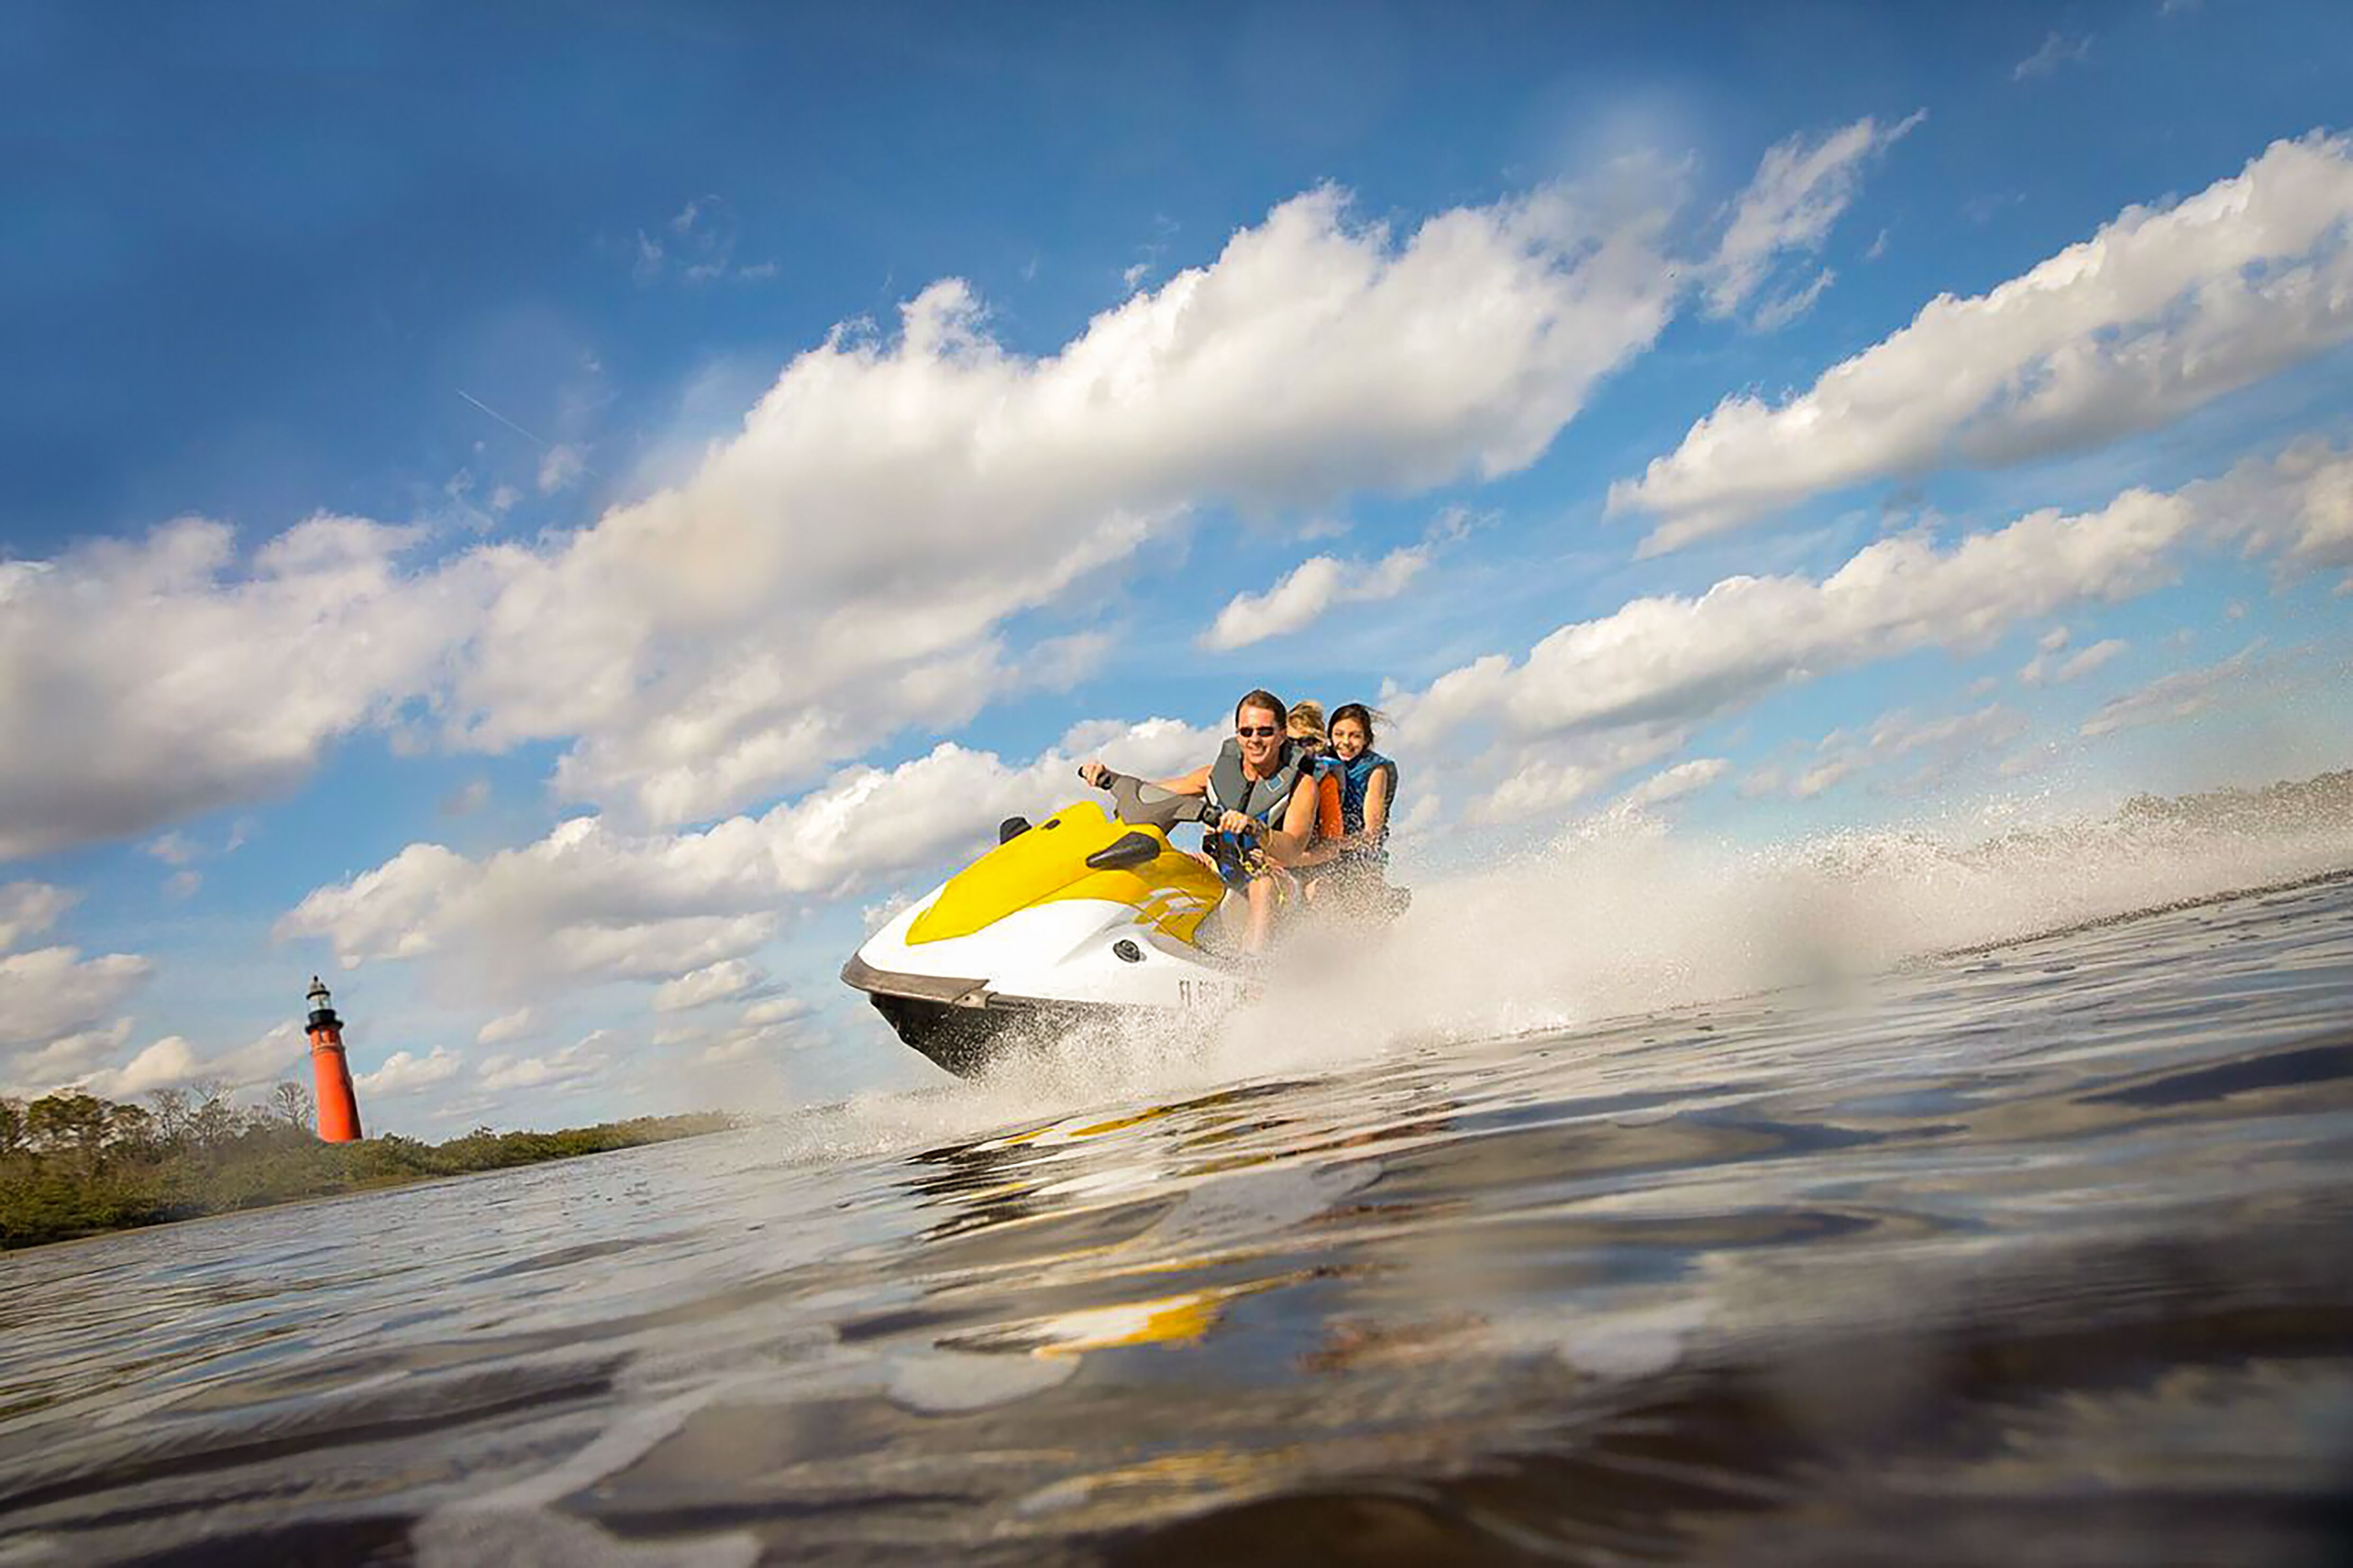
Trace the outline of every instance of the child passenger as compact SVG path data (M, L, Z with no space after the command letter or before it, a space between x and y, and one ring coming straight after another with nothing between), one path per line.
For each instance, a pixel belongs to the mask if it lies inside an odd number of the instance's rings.
M1382 892L1388 859L1386 843L1398 778L1396 763L1373 750L1375 713L1363 703L1348 703L1335 710L1329 727L1330 759L1321 784L1336 796L1336 822L1324 866L1307 889L1313 903L1329 897L1369 903Z
M1298 863L1305 868L1329 865L1341 850L1337 842L1343 836L1337 758L1332 754L1322 705L1310 700L1293 704L1286 716L1286 739L1302 760L1303 786L1312 784L1316 798L1314 845L1307 858Z
M1303 700L1291 705L1286 717L1286 738L1295 746L1320 754L1327 748L1324 711L1321 704L1311 700Z

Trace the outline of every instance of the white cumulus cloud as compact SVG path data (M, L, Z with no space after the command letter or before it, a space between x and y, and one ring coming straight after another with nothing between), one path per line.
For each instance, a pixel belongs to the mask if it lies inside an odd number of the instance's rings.
M1664 770L1641 782L1620 797L1620 805L1630 809L1645 809L1661 805L1706 788L1722 777L1732 766L1727 759L1712 757L1689 760Z
M0 1094L28 1100L56 1089L82 1081L120 1053L130 1039L134 1019L121 1016L107 1026L88 1028L58 1037L40 1048L14 1055L0 1072Z
M740 959L726 959L657 985L651 1002L656 1012L679 1012L736 997L758 987L768 978L763 970Z
M48 930L61 914L77 901L78 896L65 889L37 881L21 880L0 885L0 953L6 953L26 939Z
M807 1011L807 1005L795 998L774 998L747 1006L734 1023L721 1028L681 1031L681 1039L701 1045L697 1059L706 1066L736 1063L814 1045L819 1037L795 1026Z
M290 1076L307 1082L305 1040L293 1022L279 1024L247 1045L207 1057L185 1037L165 1036L114 1067L98 1067L97 1059L117 1053L129 1037L130 1019L119 1019L112 1028L61 1041L18 1065L48 1089L74 1084L95 1095L126 1100L157 1089L216 1081L232 1089L254 1088Z
M567 1047L546 1055L518 1058L501 1054L485 1058L476 1069L480 1088L493 1092L522 1089L552 1088L577 1083L603 1073L611 1058L597 1048L607 1037L599 1030Z
M2223 531L2242 537L2249 552L2274 554L2283 574L2353 566L2353 456L2319 438L2307 437L2293 443L2274 458L2245 458L2226 476L2202 488L2202 504Z
M1796 798L1810 798L1823 793L1844 780L1862 764L1856 757L1841 754L1817 763L1798 775L1790 784L1789 792Z
M1559 813L1587 797L1629 770L1651 763L1683 746L1690 727L1675 724L1639 724L1610 731L1523 738L1493 753L1504 759L1500 782L1469 805L1468 819L1481 823L1504 823ZM1417 769L1418 788L1429 788L1431 783Z
M1820 582L1789 576L1726 578L1696 597L1669 595L1634 600L1607 617L1563 626L1539 642L1517 668L1492 658L1443 676L1423 697L1394 705L1426 743L1435 724L1457 722L1484 710L1524 736L1701 720L1730 710L1785 683L1925 647L1980 647L2010 625L2085 599L2126 597L2168 579L2169 549L2191 528L2196 510L2183 499L2135 490L2088 514L2036 511L1997 531L1968 535L1947 549L1915 535L1878 541Z
M477 1033L475 1043L485 1046L504 1043L527 1037L538 1026L537 1014L533 1007L525 1005L502 1014L485 1023Z
M144 851L168 865L185 867L202 856L199 847L181 834L174 832L162 835L142 846Z
M322 516L279 535L240 567L229 528L195 518L169 523L137 542L94 542L50 561L0 563L0 859L140 832L200 810L281 792L307 773L328 741L387 715L399 701L429 687L454 627L473 623L473 572L459 569L424 582L398 574L395 560L418 540L417 531Z
M1952 464L1995 467L2158 426L2214 397L2316 354L2353 335L2353 141L2317 136L2276 142L2238 174L2169 208L2130 207L2093 236L1981 297L1932 300L1906 328L1823 374L1810 390L1776 405L1746 393L1726 398L1641 476L1611 486L1609 510L1657 517L1645 552L1672 549L1820 492Z
M806 1013L808 1005L797 997L772 997L751 1005L744 1008L739 1022L747 1026L761 1027L785 1023Z
M422 1058L407 1049L396 1050L375 1070L359 1075L353 1081L359 1092L375 1096L398 1096L416 1092L452 1079L462 1069L462 1058L438 1045Z
M0 1048L44 1046L62 1037L94 1029L100 1020L111 1017L132 993L143 984L152 970L147 959L121 952L85 959L75 947L53 946L0 956Z
M88 1092L111 1100L128 1100L150 1090L187 1084L204 1075L205 1067L188 1040L174 1035L156 1041L119 1068L94 1073L83 1084Z
M1783 258L1818 254L1837 219L1853 201L1865 163L1926 119L1921 110L1889 127L1866 117L1816 141L1798 134L1768 149L1750 184L1735 201L1731 219L1705 271L1704 303L1708 314L1724 318L1741 309ZM1769 329L1800 316L1831 279L1822 271L1806 287L1768 304L1755 324Z
M1429 547L1418 546L1397 550L1375 563L1349 562L1321 554L1302 563L1264 594L1236 595L1199 639L1203 647L1229 650L1304 629L1335 605L1391 599L1403 591L1429 562Z
M2063 658L2058 657L2061 647L2044 647L2020 671L2021 683L2031 687L2064 685L2090 675L2126 652L2129 645L2122 639L2105 639Z

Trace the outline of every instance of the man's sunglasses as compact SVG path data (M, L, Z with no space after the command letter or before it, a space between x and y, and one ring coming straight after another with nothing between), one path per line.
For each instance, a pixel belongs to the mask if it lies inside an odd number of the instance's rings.
M1279 727L1274 725L1261 725L1258 726L1238 725L1235 730L1238 736L1264 738L1275 736L1279 731Z

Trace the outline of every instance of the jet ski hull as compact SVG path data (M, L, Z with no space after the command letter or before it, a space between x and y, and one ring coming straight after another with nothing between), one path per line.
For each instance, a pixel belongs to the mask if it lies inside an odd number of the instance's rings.
M906 1045L952 1074L970 1079L997 1062L1027 1050L1049 1047L1076 1028L1119 1028L1139 1018L1200 1017L1240 1001L1246 989L1240 981L1208 969L1176 982L1178 1005L1006 994L996 992L984 981L881 970L869 964L862 951L845 965L840 977L848 984L865 993L879 1014Z
M904 1043L945 1070L960 1078L971 1078L1007 1052L1012 1020L1001 1010L961 1009L946 1004L877 992L869 994L872 1005Z
M945 1070L960 1078L974 1078L995 1063L1048 1042L1073 1027L1113 1021L1121 1010L1102 1005L994 999L980 1005L967 1006L879 989L867 992L871 1005L906 1045Z

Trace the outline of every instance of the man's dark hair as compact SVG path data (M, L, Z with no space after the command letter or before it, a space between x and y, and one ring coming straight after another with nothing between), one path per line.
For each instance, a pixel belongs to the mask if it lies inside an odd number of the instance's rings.
M1249 708L1257 707L1271 710L1278 729L1285 723L1290 710L1282 700L1263 689L1257 689L1244 694L1236 705L1234 721L1239 726L1242 711Z

